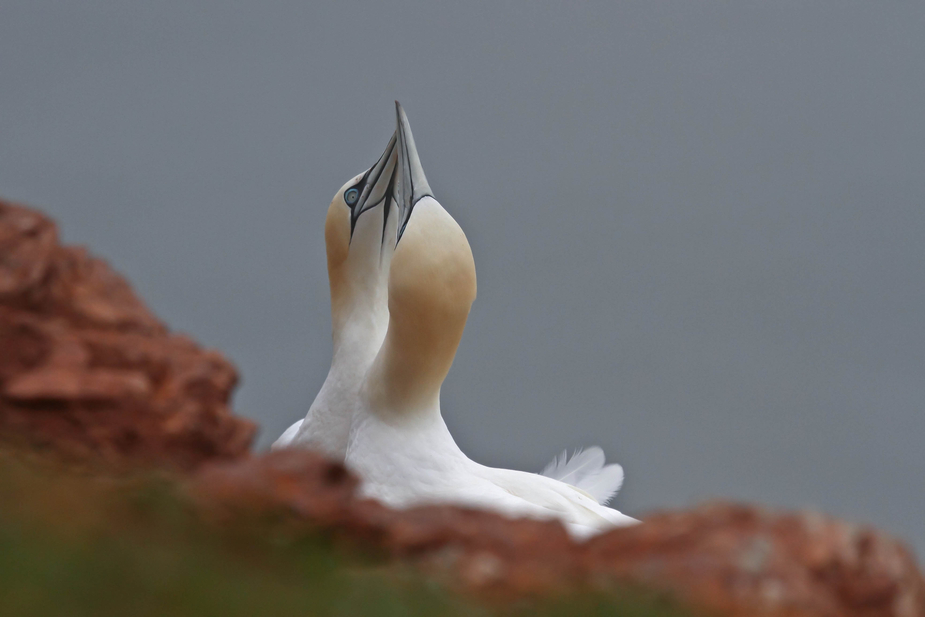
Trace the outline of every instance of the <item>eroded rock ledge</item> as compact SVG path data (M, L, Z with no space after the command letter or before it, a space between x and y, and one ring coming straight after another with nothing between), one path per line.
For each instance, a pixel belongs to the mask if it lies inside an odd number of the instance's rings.
M134 294L127 282L104 263L81 248L61 246L53 221L33 210L0 201L0 428L6 435L48 445L66 454L92 454L114 461L149 462L190 469L207 460L232 459L246 454L256 428L250 421L232 415L227 403L238 376L233 366L217 352L205 351L188 338L170 333Z
M612 531L580 544L571 541L559 523L509 519L487 512L447 506L420 507L399 512L356 496L357 479L342 466L311 452L289 451L269 454L250 460L205 467L190 483L190 492L209 515L239 516L242 511L261 514L286 512L293 520L384 551L393 557L411 560L426 568L450 574L463 587L505 596L531 595L585 588L607 590L627 583L667 592L722 615L795 615L836 617L925 616L925 584L912 556L901 543L872 528L852 525L818 513L781 513L743 504L709 503L690 510L649 514L642 525Z
M357 479L342 466L309 452L293 451L257 456L248 455L255 425L231 414L227 403L237 378L234 368L220 354L203 350L186 337L171 334L141 303L124 280L82 249L60 246L53 222L35 211L0 201L0 438L28 441L67 455L185 470L188 493L206 517L236 517L246 513L282 515L292 524L326 532L448 576L464 588L511 596L587 588L605 589L629 583L666 591L719 614L838 617L925 617L925 583L910 552L901 543L872 528L854 526L817 513L778 513L747 505L713 503L690 510L649 514L641 526L611 531L582 544L571 541L559 523L507 519L491 513L446 506L396 511L356 496Z

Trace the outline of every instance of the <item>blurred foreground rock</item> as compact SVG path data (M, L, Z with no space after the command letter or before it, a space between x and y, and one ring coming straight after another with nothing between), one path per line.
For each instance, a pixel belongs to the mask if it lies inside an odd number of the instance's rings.
M228 400L237 377L233 368L220 354L204 351L188 339L170 334L134 295L125 281L83 250L59 246L54 223L34 211L0 202L0 437L27 441L66 454L192 470L185 487L204 515L218 522L256 515L270 517L411 562L471 590L508 597L581 589L605 590L629 584L666 592L721 615L754 615L840 617L925 617L925 583L910 553L901 543L875 530L812 513L782 514L747 505L711 504L688 511L651 514L642 525L606 533L580 545L572 541L558 523L511 519L485 512L441 505L396 511L356 496L358 480L342 466L307 451L288 451L252 457L247 454L255 426L230 414Z
M580 544L571 541L559 523L509 519L492 513L447 506L432 506L396 511L354 495L359 481L342 466L310 452L291 450L233 463L207 466L191 481L190 492L209 515L236 519L243 514L288 515L291 520L414 562L429 570L447 573L464 587L507 597L587 588L605 590L628 584L670 593L683 600L722 615L798 615L828 617L925 617L925 583L909 551L899 542L871 528L854 526L817 513L781 514L752 506L722 503L707 504L688 511L651 514L640 526L615 530Z
M92 454L113 461L152 462L189 469L205 460L234 458L246 454L256 427L248 421L231 415L227 402L237 379L235 368L218 353L205 351L185 337L170 334L135 295L125 280L83 249L60 246L54 223L38 212L0 201L0 428L5 436L51 446L68 455Z

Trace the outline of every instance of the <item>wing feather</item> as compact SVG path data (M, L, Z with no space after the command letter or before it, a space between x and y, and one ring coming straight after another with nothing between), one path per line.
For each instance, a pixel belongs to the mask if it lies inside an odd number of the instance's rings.
M290 426L271 446L271 450L274 451L289 447L301 427L303 420L299 420Z

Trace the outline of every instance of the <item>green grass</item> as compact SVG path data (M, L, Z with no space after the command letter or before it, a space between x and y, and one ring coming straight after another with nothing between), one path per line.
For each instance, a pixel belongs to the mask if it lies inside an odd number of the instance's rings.
M495 615L681 617L677 609L661 598L622 593L574 595L553 600L529 600L496 604L455 593L411 568L336 545L318 534L287 531L285 526L268 522L218 526L206 524L193 514L171 478L119 478L56 472L43 463L26 463L0 450L0 613L5 617L148 617L311 616L486 616Z

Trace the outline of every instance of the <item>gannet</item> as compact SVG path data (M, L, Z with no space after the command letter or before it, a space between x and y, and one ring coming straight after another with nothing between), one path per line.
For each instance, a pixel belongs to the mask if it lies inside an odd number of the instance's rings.
M561 520L576 537L584 537L610 527L637 523L635 519L602 505L585 490L549 476L483 466L469 459L458 447L441 417L440 388L452 365L476 291L476 271L470 247L463 230L434 197L422 169L406 114L396 101L400 185L399 194L398 236L388 272L388 322L385 337L360 387L345 462L361 476L361 493L397 508L428 503L451 503L495 510L509 515ZM590 484L603 501L609 498L622 480L622 469L613 465L604 473L602 453L596 448L571 460L554 460L546 470L549 474L575 478L577 484L586 470L592 476Z
M304 418L291 425L270 448L274 450L291 446L311 448L342 461L346 451L353 412L356 408L359 387L384 338L388 321L387 282L390 261L397 234L398 221L396 200L399 183L397 136L393 134L383 154L371 168L348 181L334 197L328 209L325 224L325 238L331 299L333 350L331 365L325 381ZM363 215L374 210L382 212L381 216Z

